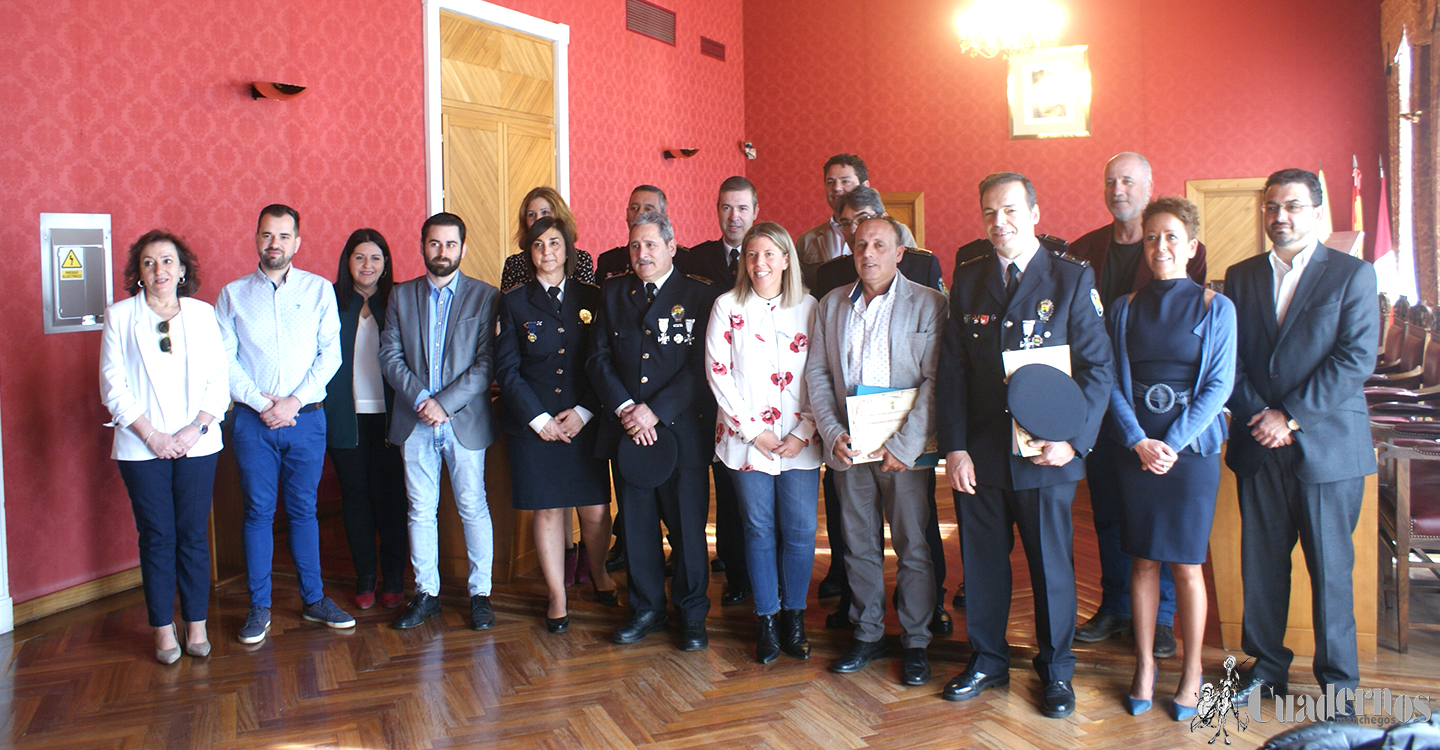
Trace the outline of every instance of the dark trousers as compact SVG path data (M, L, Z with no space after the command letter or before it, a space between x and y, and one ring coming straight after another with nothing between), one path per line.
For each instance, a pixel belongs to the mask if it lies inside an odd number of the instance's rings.
M731 586L748 589L751 585L749 580L744 531L739 503L729 471L722 463L714 462L710 464L715 489L716 539L716 556L726 564L726 582Z
M1102 598L1098 611L1122 619L1131 619L1129 586L1132 559L1121 550L1121 502L1115 462L1119 451L1126 450L1103 435L1086 459L1086 477L1098 547L1101 575ZM1174 581L1169 564L1162 564L1160 570L1157 624L1172 626L1176 605Z
M162 627L174 622L174 599L178 585L183 620L190 622L207 620L210 573L210 561L207 532L218 453L209 456L117 462L130 498L138 532L142 581L150 627Z
M368 593L375 589L377 564L376 541L378 534L379 544L378 564L386 593L402 593L404 584L404 571L409 555L407 524L408 503L404 485L404 470L400 447L386 443L386 420L384 414L358 414L358 445L353 448L329 448L328 452L340 485L344 526L357 577L357 592Z
M1272 449L1256 475L1237 480L1242 523L1242 573L1244 604L1241 647L1256 660L1251 675L1275 682L1286 683L1293 654L1283 643L1290 600L1291 554L1298 539L1312 582L1312 613L1315 636L1314 674L1322 689L1327 685L1355 690L1359 679L1356 632L1353 610L1353 533L1359 518L1363 494L1364 477L1319 484L1303 483L1294 473L1300 449L1295 445Z
M662 544L661 521L669 531L675 568L672 589L674 607L686 622L703 622L708 613L709 603L706 592L709 578L708 547L706 532L709 510L707 467L682 468L676 469L667 480L654 489L640 488L622 480L617 489L624 524L630 606L633 611L665 611L665 557Z
M828 575L836 577L842 586L842 601L850 602L853 598L843 560L848 548L846 543L842 526L839 499L831 469L827 465L823 470L822 485L823 499L826 512L826 528L831 550L831 566ZM930 519L924 531L935 580L936 598L937 604L944 601L947 566L943 543L938 524L938 510L935 497L937 484L933 469L928 473L926 493L930 508ZM957 524L960 519L957 509Z
M1070 648L1076 624L1076 595L1074 578L1071 509L1076 483L1069 482L1028 490L1005 490L980 484L975 494L955 498L962 513L962 552L965 569L976 573L968 576L966 623L977 671L995 675L1009 668L1009 651L1006 634L1012 596L1011 553L1016 528L1026 553L1035 605L1035 623L1039 652L1033 664L1042 681L1071 680L1076 659Z

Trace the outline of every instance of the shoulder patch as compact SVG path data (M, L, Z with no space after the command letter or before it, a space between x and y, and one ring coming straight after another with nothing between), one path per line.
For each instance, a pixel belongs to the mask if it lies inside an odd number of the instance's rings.
M1104 317L1104 311L1098 290L1092 288L1090 291L1090 298L1098 316L1102 318Z
M702 283L707 285L713 285L713 281L708 278L695 274L686 274L686 277Z
M912 253L929 256L934 254L933 253L923 248L913 247L908 247L904 249L908 253Z

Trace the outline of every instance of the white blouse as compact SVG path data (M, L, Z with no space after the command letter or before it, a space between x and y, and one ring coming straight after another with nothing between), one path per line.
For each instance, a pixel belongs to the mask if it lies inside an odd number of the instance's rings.
M356 414L373 414L385 412L384 395L378 357L379 353L379 335L378 322L374 315L367 316L361 315L358 320L353 353L352 384Z
M774 475L790 469L818 469L822 454L809 404L804 375L811 332L816 320L817 301L807 295L795 307L779 307L779 298L767 301L752 293L745 305L740 305L733 290L720 296L713 306L706 337L706 376L718 403L715 456L730 469L745 471L752 470ZM752 442L766 429L783 438L791 434L807 443L794 458L767 458Z

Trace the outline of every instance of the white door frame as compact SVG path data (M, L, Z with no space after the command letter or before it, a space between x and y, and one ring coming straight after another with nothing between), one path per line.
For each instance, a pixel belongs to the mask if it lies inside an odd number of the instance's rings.
M5 520L5 503L3 453L3 447L0 447L0 634L11 632L14 628L13 598L11 593L8 575L8 539Z
M553 23L481 0L423 0L424 10L423 22L425 134L427 203L429 213L434 214L443 210L444 173L442 139L440 60L440 11L444 9L552 41L554 52L555 139L557 191L569 202L568 83L568 54L569 26Z

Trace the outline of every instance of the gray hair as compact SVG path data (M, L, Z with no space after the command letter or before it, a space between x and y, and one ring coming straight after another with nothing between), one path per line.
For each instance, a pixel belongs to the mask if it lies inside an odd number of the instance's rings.
M1107 162L1107 164L1123 157L1132 157L1139 161L1147 177L1153 181L1153 172L1149 161L1141 154L1127 151L1116 154Z
M854 189L843 198L842 208L847 207L857 213L867 210L878 216L885 214L886 210L880 194L873 188L862 186Z
M653 211L646 211L637 215L631 226L631 230L641 225L648 224L656 226L663 240L671 243L674 239L673 228L667 214Z
M648 184L643 184L634 188L631 192L631 196L638 192L647 192L654 193L658 198L658 208L661 213L667 212L667 199L663 190L656 186Z

